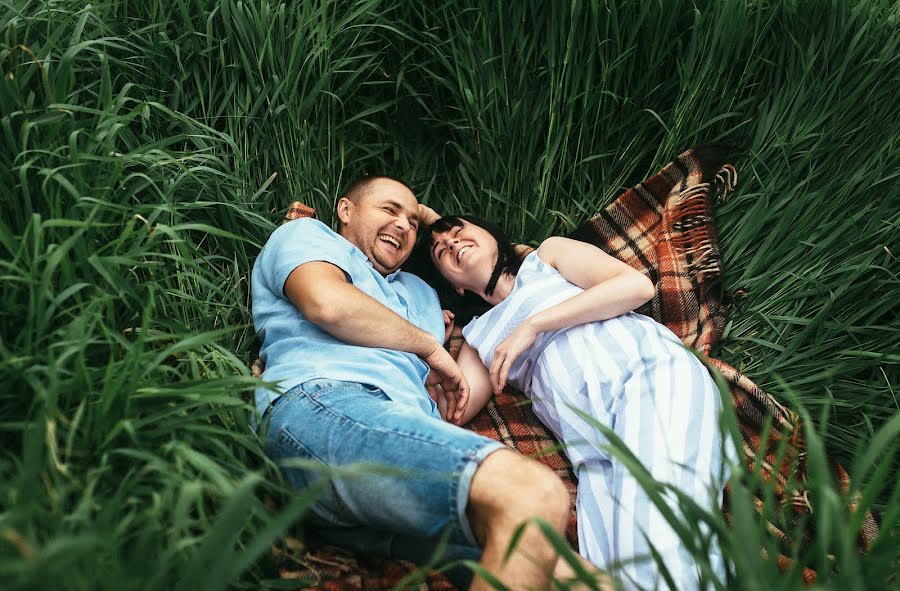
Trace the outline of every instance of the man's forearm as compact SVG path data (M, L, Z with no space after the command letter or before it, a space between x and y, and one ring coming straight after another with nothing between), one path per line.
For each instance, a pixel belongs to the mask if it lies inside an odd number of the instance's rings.
M329 287L328 302L322 310L327 310L311 320L331 335L349 344L405 351L424 357L441 345L434 336L421 329L349 283Z
M309 320L336 338L349 344L411 352L423 358L441 346L433 335L421 329L348 282L339 268L324 262L312 262L300 266L291 273L284 285L284 293Z

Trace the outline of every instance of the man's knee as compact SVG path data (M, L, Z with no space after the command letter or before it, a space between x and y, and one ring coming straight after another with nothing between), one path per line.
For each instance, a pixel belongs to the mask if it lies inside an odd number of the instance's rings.
M542 519L561 532L564 528L569 515L570 499L566 487L555 473L545 465L510 450L500 450L487 457L474 475L470 492L467 512L474 531L483 544L486 529L507 529L516 527L525 520L533 518Z

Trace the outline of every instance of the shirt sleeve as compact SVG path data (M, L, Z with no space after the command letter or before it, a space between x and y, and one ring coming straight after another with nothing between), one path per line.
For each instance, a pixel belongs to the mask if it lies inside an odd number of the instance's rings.
M348 280L352 282L350 274L351 265L350 244L319 221L309 218L305 218L285 223L274 231L260 253L257 263L260 267L260 275L271 291L282 297L285 282L290 274L298 267L308 262L321 261L330 263L343 270Z

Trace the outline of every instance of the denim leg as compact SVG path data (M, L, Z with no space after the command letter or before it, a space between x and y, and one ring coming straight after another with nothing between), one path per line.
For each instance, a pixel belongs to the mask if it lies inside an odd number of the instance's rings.
M348 541L340 545L349 546L364 539L367 551L421 561L425 557L409 555L421 552L425 545L410 544L409 540L436 540L447 531L451 547L477 547L464 513L471 479L479 463L490 453L505 446L497 442L392 401L379 389L355 383L315 380L300 385L284 395L271 409L266 451L277 461L300 457L308 462L302 467L283 467L286 478L296 489L305 489L323 477L330 477L329 485L314 507L311 521L333 538L346 532ZM360 528L372 531L364 535Z

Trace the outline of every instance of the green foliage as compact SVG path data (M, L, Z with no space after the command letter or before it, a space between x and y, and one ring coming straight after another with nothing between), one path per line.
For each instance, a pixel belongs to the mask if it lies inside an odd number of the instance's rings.
M729 293L741 289L720 354L770 391L808 410L812 490L818 506L816 551L797 560L818 568L823 588L882 588L897 571L899 330L900 140L894 120L900 111L899 6L889 0L800 3L787 1L539 2L389 2L382 0L139 0L3 0L0 4L0 296L0 576L5 588L140 589L255 587L271 575L267 545L303 512L312 494L289 497L246 422L247 396L255 386L247 367L256 347L249 314L248 276L254 257L290 201L302 198L329 220L336 195L361 172L385 172L407 178L422 199L440 211L477 211L529 242L571 228L693 143L722 139L735 144L741 183L737 194L717 211ZM733 561L728 588L796 588L800 571L781 573L750 549L772 543L764 524L738 486L733 527L725 527L720 516L686 512L686 537L696 540L689 523L708 523ZM865 557L853 551L858 518L847 514L822 465L825 450L850 466L861 505L881 511L883 537ZM262 493L295 499L276 513L262 505Z

